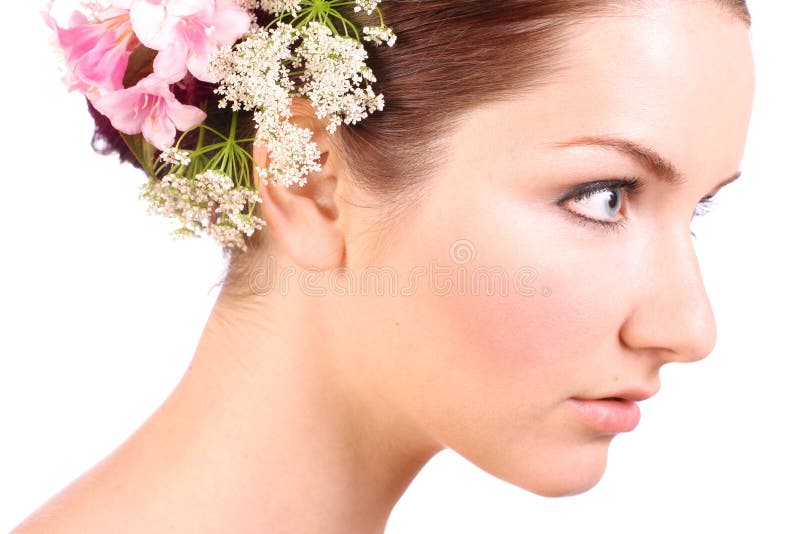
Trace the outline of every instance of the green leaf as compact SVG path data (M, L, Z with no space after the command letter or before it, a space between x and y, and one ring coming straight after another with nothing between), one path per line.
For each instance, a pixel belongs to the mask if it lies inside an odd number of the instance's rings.
M154 153L155 147L146 142L141 134L131 135L119 133L149 177L155 179L154 164Z

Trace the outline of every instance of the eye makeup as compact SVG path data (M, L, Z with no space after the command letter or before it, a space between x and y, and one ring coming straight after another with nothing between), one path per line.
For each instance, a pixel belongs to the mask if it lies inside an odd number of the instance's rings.
M602 192L616 192L621 203L625 203L642 191L642 181L637 177L626 177L618 179L593 181L582 184L573 189L557 200L557 204L570 214L582 226L592 225L608 231L618 231L625 227L626 223L625 219L618 221L606 221L586 216L563 206L569 201L580 201ZM716 192L708 195L699 201L695 209L693 217L706 215L711 209ZM696 237L693 231L692 236Z
M617 192L619 200L623 203L641 191L643 185L639 177L625 177L620 179L602 180L582 184L571 190L556 202L558 206L562 208L580 224L584 226L593 225L607 231L619 231L625 227L625 219L618 221L605 221L586 216L575 211L564 207L567 202L583 200L601 192Z

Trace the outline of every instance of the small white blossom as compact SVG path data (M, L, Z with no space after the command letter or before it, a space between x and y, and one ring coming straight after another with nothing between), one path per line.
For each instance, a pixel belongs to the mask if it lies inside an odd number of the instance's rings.
M276 113L288 108L291 102L291 94L294 88L287 63L293 63L291 47L300 36L291 24L278 22L276 26L267 30L260 28L246 35L242 42L228 49L222 49L211 57L209 69L220 81L214 92L222 96L218 106L223 108L230 104L232 111L261 109Z
M363 29L363 37L364 41L371 41L380 44L385 42L391 48L395 43L397 38L391 28L375 26L365 26Z
M306 175L321 168L317 160L321 155L315 143L311 142L312 131L289 122L293 97L307 97L315 109L318 118L329 117L326 130L333 134L340 123L353 124L365 118L371 113L384 107L383 94L376 95L369 83L377 80L366 63L367 53L362 43L353 38L334 35L330 28L317 21L312 21L300 28L280 22L268 30L259 29L246 35L242 42L217 54L211 61L211 71L221 80L215 92L222 96L218 105L236 110L254 111L254 120L258 127L258 141L266 145L270 155L270 167L257 169L261 177L288 186L294 183L306 185ZM291 72L299 73L299 87L295 87Z
M355 39L334 35L330 28L316 21L312 21L301 29L303 39L296 52L304 60L305 72L301 77L302 85L299 92L301 96L307 96L317 111L318 119L329 115L330 119L327 129L332 134L340 123L353 124L366 117L377 109L383 109L382 98L375 95L368 83L366 88L359 87L366 82L376 81L373 71L364 63L368 56L363 44Z
M163 161L170 164L188 166L191 162L188 151L179 149L175 147L168 147L162 151L159 157Z
M236 187L232 179L224 173L214 170L208 170L192 178L170 174L159 180L150 180L141 187L140 198L150 202L146 212L178 219L182 226L172 233L177 237L198 237L204 232L211 236L224 246L247 249L243 236L249 236L267 224L264 220L248 213L241 213L246 207L262 200L257 192L247 187Z
M355 0L356 4L353 9L356 13L362 10L362 9L366 11L367 15L371 15L373 11L377 8L377 4L382 0Z
M279 14L285 11L291 12L293 16L296 16L298 11L299 11L302 0L261 0L260 4L263 10L277 14Z
M268 168L257 167L257 171L262 179L281 184L288 187L294 183L304 186L307 182L306 174L322 170L319 161L321 154L316 144L312 141L313 131L307 128L299 127L288 120L282 120L274 125L262 119L258 142L266 144L270 155L270 163ZM256 123L260 122L257 116Z

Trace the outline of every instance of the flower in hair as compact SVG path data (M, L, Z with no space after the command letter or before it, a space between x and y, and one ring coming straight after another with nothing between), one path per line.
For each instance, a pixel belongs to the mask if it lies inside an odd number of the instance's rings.
M177 81L182 79L188 70L197 79L209 82L217 81L208 73L208 63L210 55L219 46L231 46L250 28L251 20L250 14L231 0L189 0L166 2L146 0L132 0L130 16L133 29L140 40L146 47L158 51L153 64L155 73L164 79Z
M95 109L109 118L113 126L121 132L130 135L141 133L147 141L160 150L165 150L174 143L177 130L187 130L203 122L206 117L206 113L195 107L180 103L170 90L168 81L152 73L138 82L135 86L111 92L93 101Z
M263 227L263 221L249 213L242 213L246 206L257 201L258 193L249 188L236 185L230 176L216 170L209 169L191 178L170 173L160 180L151 180L141 189L140 198L149 201L148 213L164 215L177 218L182 226L172 232L177 237L199 237L204 232L221 241L240 247L244 246L244 234L249 235L256 230Z
M55 33L58 47L62 50L66 71L64 81L71 90L77 90L91 98L103 93L123 89L123 78L128 65L128 59L134 49L140 44L133 30L127 10L111 7L100 10L96 7L86 13L74 12L67 28L59 27L51 17L45 17L48 23Z
M55 42L64 62L66 86L85 95L95 110L108 119L149 177L139 196L150 204L147 211L179 220L178 236L210 235L225 247L246 249L245 238L266 225L253 211L260 199L253 176L252 143L264 144L269 154L269 166L256 168L256 178L285 186L306 184L308 174L320 170L318 146L311 140L314 131L291 123L293 98L307 98L319 119L327 119L326 130L333 134L341 124L353 125L384 106L383 94L375 94L371 84L377 81L367 62L368 55L363 43L394 45L397 37L384 23L378 0L100 0L88 1L62 25L53 14L55 0L51 0L44 17L56 36ZM376 13L380 23L359 28L346 15L363 11L369 17ZM251 118L255 135L241 136L240 121Z

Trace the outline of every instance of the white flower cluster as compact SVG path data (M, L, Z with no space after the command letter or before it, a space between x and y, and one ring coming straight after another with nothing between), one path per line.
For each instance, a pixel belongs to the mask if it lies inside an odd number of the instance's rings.
M257 192L247 187L236 187L232 179L224 173L214 170L208 170L191 178L170 173L160 180L150 180L142 185L140 198L149 202L147 210L149 214L157 214L178 219L183 226L174 231L174 235L184 237L198 237L204 233L210 235L224 246L247 249L243 235L249 236L266 225L265 221L256 216L242 212L247 205L262 201Z
M373 11L377 8L377 4L382 0L355 0L356 4L353 9L357 12L362 10L366 11L367 15L371 15Z
M259 125L258 141L265 144L270 155L269 167L256 166L256 171L261 179L265 181L269 180L287 187L295 183L304 186L307 182L306 176L310 173L322 170L319 161L321 154L317 146L311 139L313 135L313 131L307 128L300 127L287 120L283 120L275 123L274 117L269 117L259 110L254 116L255 121Z
M316 109L318 118L331 117L327 129L332 134L341 123L352 124L363 119L376 110L382 110L384 106L383 95L375 95L371 86L367 83L365 89L360 86L366 82L375 82L376 79L372 71L365 63L367 52L359 41L334 35L330 28L315 21L304 27L303 41L296 51L305 63L305 72L300 78L303 83L300 89L300 95L308 97Z
M277 14L286 11L292 13L293 16L296 16L298 11L299 11L302 0L260 0L260 6L263 10Z
M318 21L311 21L299 28L280 22L270 29L259 28L247 34L242 42L229 49L220 51L211 59L210 68L220 82L215 92L221 95L220 107L231 106L232 110L253 110L258 129L257 142L266 144L270 154L269 169L257 168L261 177L288 186L294 183L305 186L307 173L320 169L318 161L320 154L316 144L311 141L312 131L289 122L293 97L308 97L315 109L318 118L330 117L326 130L332 134L341 123L351 124L365 118L371 113L384 107L383 94L376 95L369 82L377 81L372 71L365 63L367 53L361 42L353 38L334 35L331 29ZM299 87L295 86L291 74L299 74Z
M391 48L395 43L397 38L392 29L387 27L375 26L365 26L363 29L363 37L364 41L371 41L380 44L385 42Z
M179 165L188 166L191 162L189 155L189 151L179 149L176 147L168 147L162 151L159 157L164 162L174 165Z
M294 17L301 8L302 0L238 0L240 5L252 9L259 8L272 13L279 14L283 12L290 12ZM363 10L369 15L376 9L381 0L355 0L353 10L356 12Z
M214 92L222 96L219 103L220 107L226 107L229 103L232 110L263 110L267 116L284 111L291 104L291 94L294 88L286 62L291 60L293 68L300 66L293 58L290 48L298 38L298 33L291 25L279 22L276 26L268 30L260 28L247 34L243 41L231 48L218 51L210 60L210 70L220 82Z

